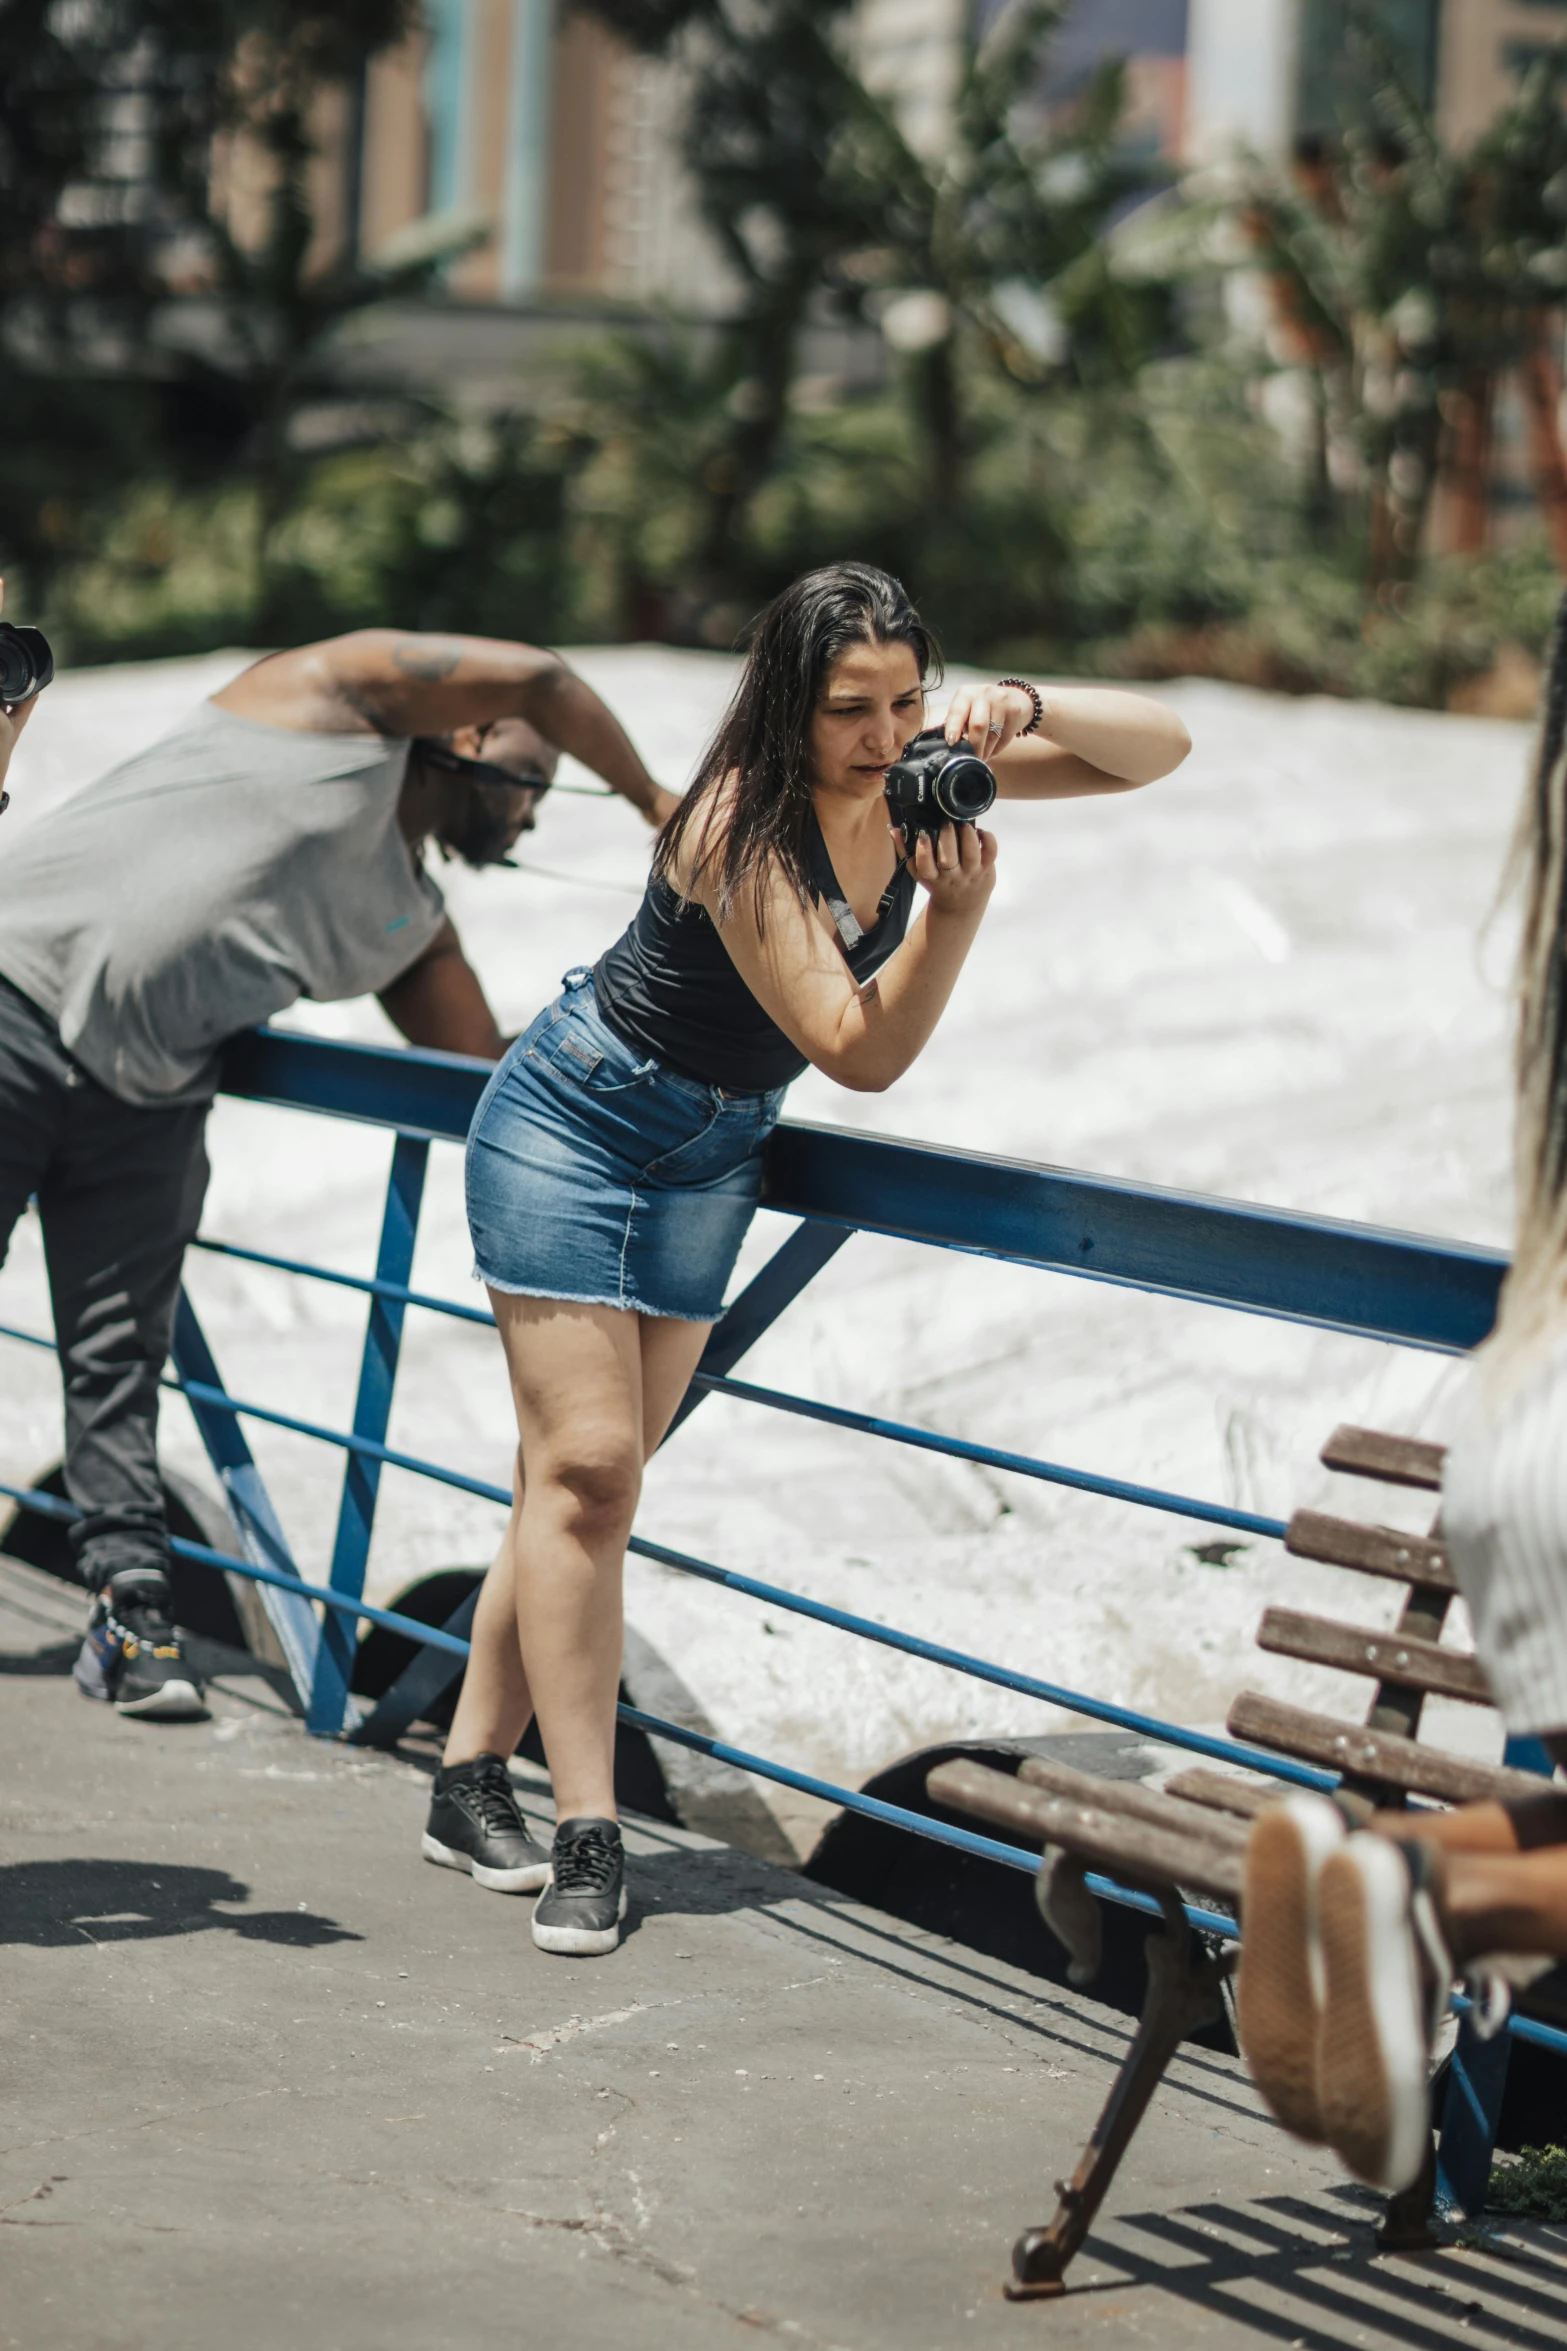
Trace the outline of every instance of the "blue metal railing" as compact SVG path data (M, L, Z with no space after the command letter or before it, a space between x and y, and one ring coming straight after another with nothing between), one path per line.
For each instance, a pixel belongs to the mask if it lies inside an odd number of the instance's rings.
M1318 1218L810 1126L783 1124L770 1143L763 1205L803 1220L715 1327L674 1429L710 1395L1264 1538L1282 1537L1283 1520L812 1400L731 1377L736 1363L856 1231L872 1232L1397 1344L1451 1353L1471 1348L1490 1327L1505 1261L1493 1252ZM396 1135L375 1273L369 1278L212 1238L198 1249L365 1295L368 1320L352 1427L339 1430L230 1392L186 1296L180 1303L169 1385L184 1393L225 1491L240 1547L234 1555L178 1540L179 1555L250 1578L261 1589L315 1733L393 1739L461 1670L473 1600L432 1628L362 1598L381 1470L391 1467L508 1506L510 1490L386 1443L406 1316L411 1309L487 1326L486 1311L409 1287L429 1143L462 1140L490 1067L453 1056L341 1045L263 1030L235 1039L226 1056L224 1090L244 1098L376 1125ZM1313 1788L1333 1785L1331 1774L1081 1693L635 1537L631 1550L668 1568L989 1683L1205 1756ZM342 1449L346 1470L327 1583L303 1579L240 1426L250 1420ZM969 1854L1033 1873L1038 1855L817 1778L625 1706L621 1718L651 1735ZM356 1619L405 1635L421 1652L362 1724L349 1697ZM69 1519L71 1505L26 1489L0 1487L23 1507ZM1095 1890L1139 1909L1157 1908L1146 1895L1094 1878ZM1567 2035L1519 2024L1527 2039L1567 2051ZM1199 1927L1233 1936L1232 1920L1194 1908ZM0 1335L47 1347L46 1336L0 1325Z

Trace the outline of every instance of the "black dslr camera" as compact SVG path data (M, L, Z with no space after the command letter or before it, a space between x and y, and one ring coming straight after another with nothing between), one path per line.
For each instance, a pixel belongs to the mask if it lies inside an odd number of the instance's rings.
M11 708L29 700L46 686L54 676L53 656L45 635L36 627L0 623L0 703Z
M973 823L990 809L998 793L993 769L964 745L949 745L941 728L924 730L908 744L899 760L888 769L884 789L893 823L904 831L905 854L912 854L920 833L938 834L944 824Z
M0 704L9 709L28 701L50 682L54 674L52 652L42 632L36 628L0 623ZM9 806L9 794L0 785L0 815Z

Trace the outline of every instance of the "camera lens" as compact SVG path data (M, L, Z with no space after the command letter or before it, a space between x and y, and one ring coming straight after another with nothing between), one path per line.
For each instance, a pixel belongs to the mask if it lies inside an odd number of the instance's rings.
M25 699L31 690L32 670L25 651L19 646L0 637L0 701L13 704Z
M33 627L0 623L0 702L15 705L27 700L51 681L54 673L52 652L42 632Z
M955 822L972 822L990 809L996 796L996 783L991 769L975 755L960 755L944 765L935 781L933 796L944 816Z

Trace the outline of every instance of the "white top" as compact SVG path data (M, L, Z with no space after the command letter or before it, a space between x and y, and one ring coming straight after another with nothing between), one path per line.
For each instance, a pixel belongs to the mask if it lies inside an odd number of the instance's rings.
M1567 1344L1560 1344L1523 1383L1493 1406L1478 1372L1471 1372L1461 1424L1444 1463L1442 1533L1473 1619L1476 1648L1509 1732L1525 1736L1567 1731Z
M0 857L0 973L58 1024L64 1048L110 1091L133 1105L170 1106L208 1099L218 1084L218 1047L227 1036L266 1020L302 996L324 1001L381 991L423 954L444 921L444 901L396 825L409 743L375 736L314 734L258 724L206 701L169 734L31 826L13 851Z

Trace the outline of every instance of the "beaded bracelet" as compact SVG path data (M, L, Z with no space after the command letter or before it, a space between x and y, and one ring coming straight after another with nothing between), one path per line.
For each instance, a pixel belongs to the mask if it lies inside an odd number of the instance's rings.
M1017 677L1007 677L997 681L1001 687L1014 687L1028 695L1033 705L1033 714L1027 725L1019 731L1024 735L1034 734L1041 726L1043 717L1043 702L1037 688L1027 681Z

